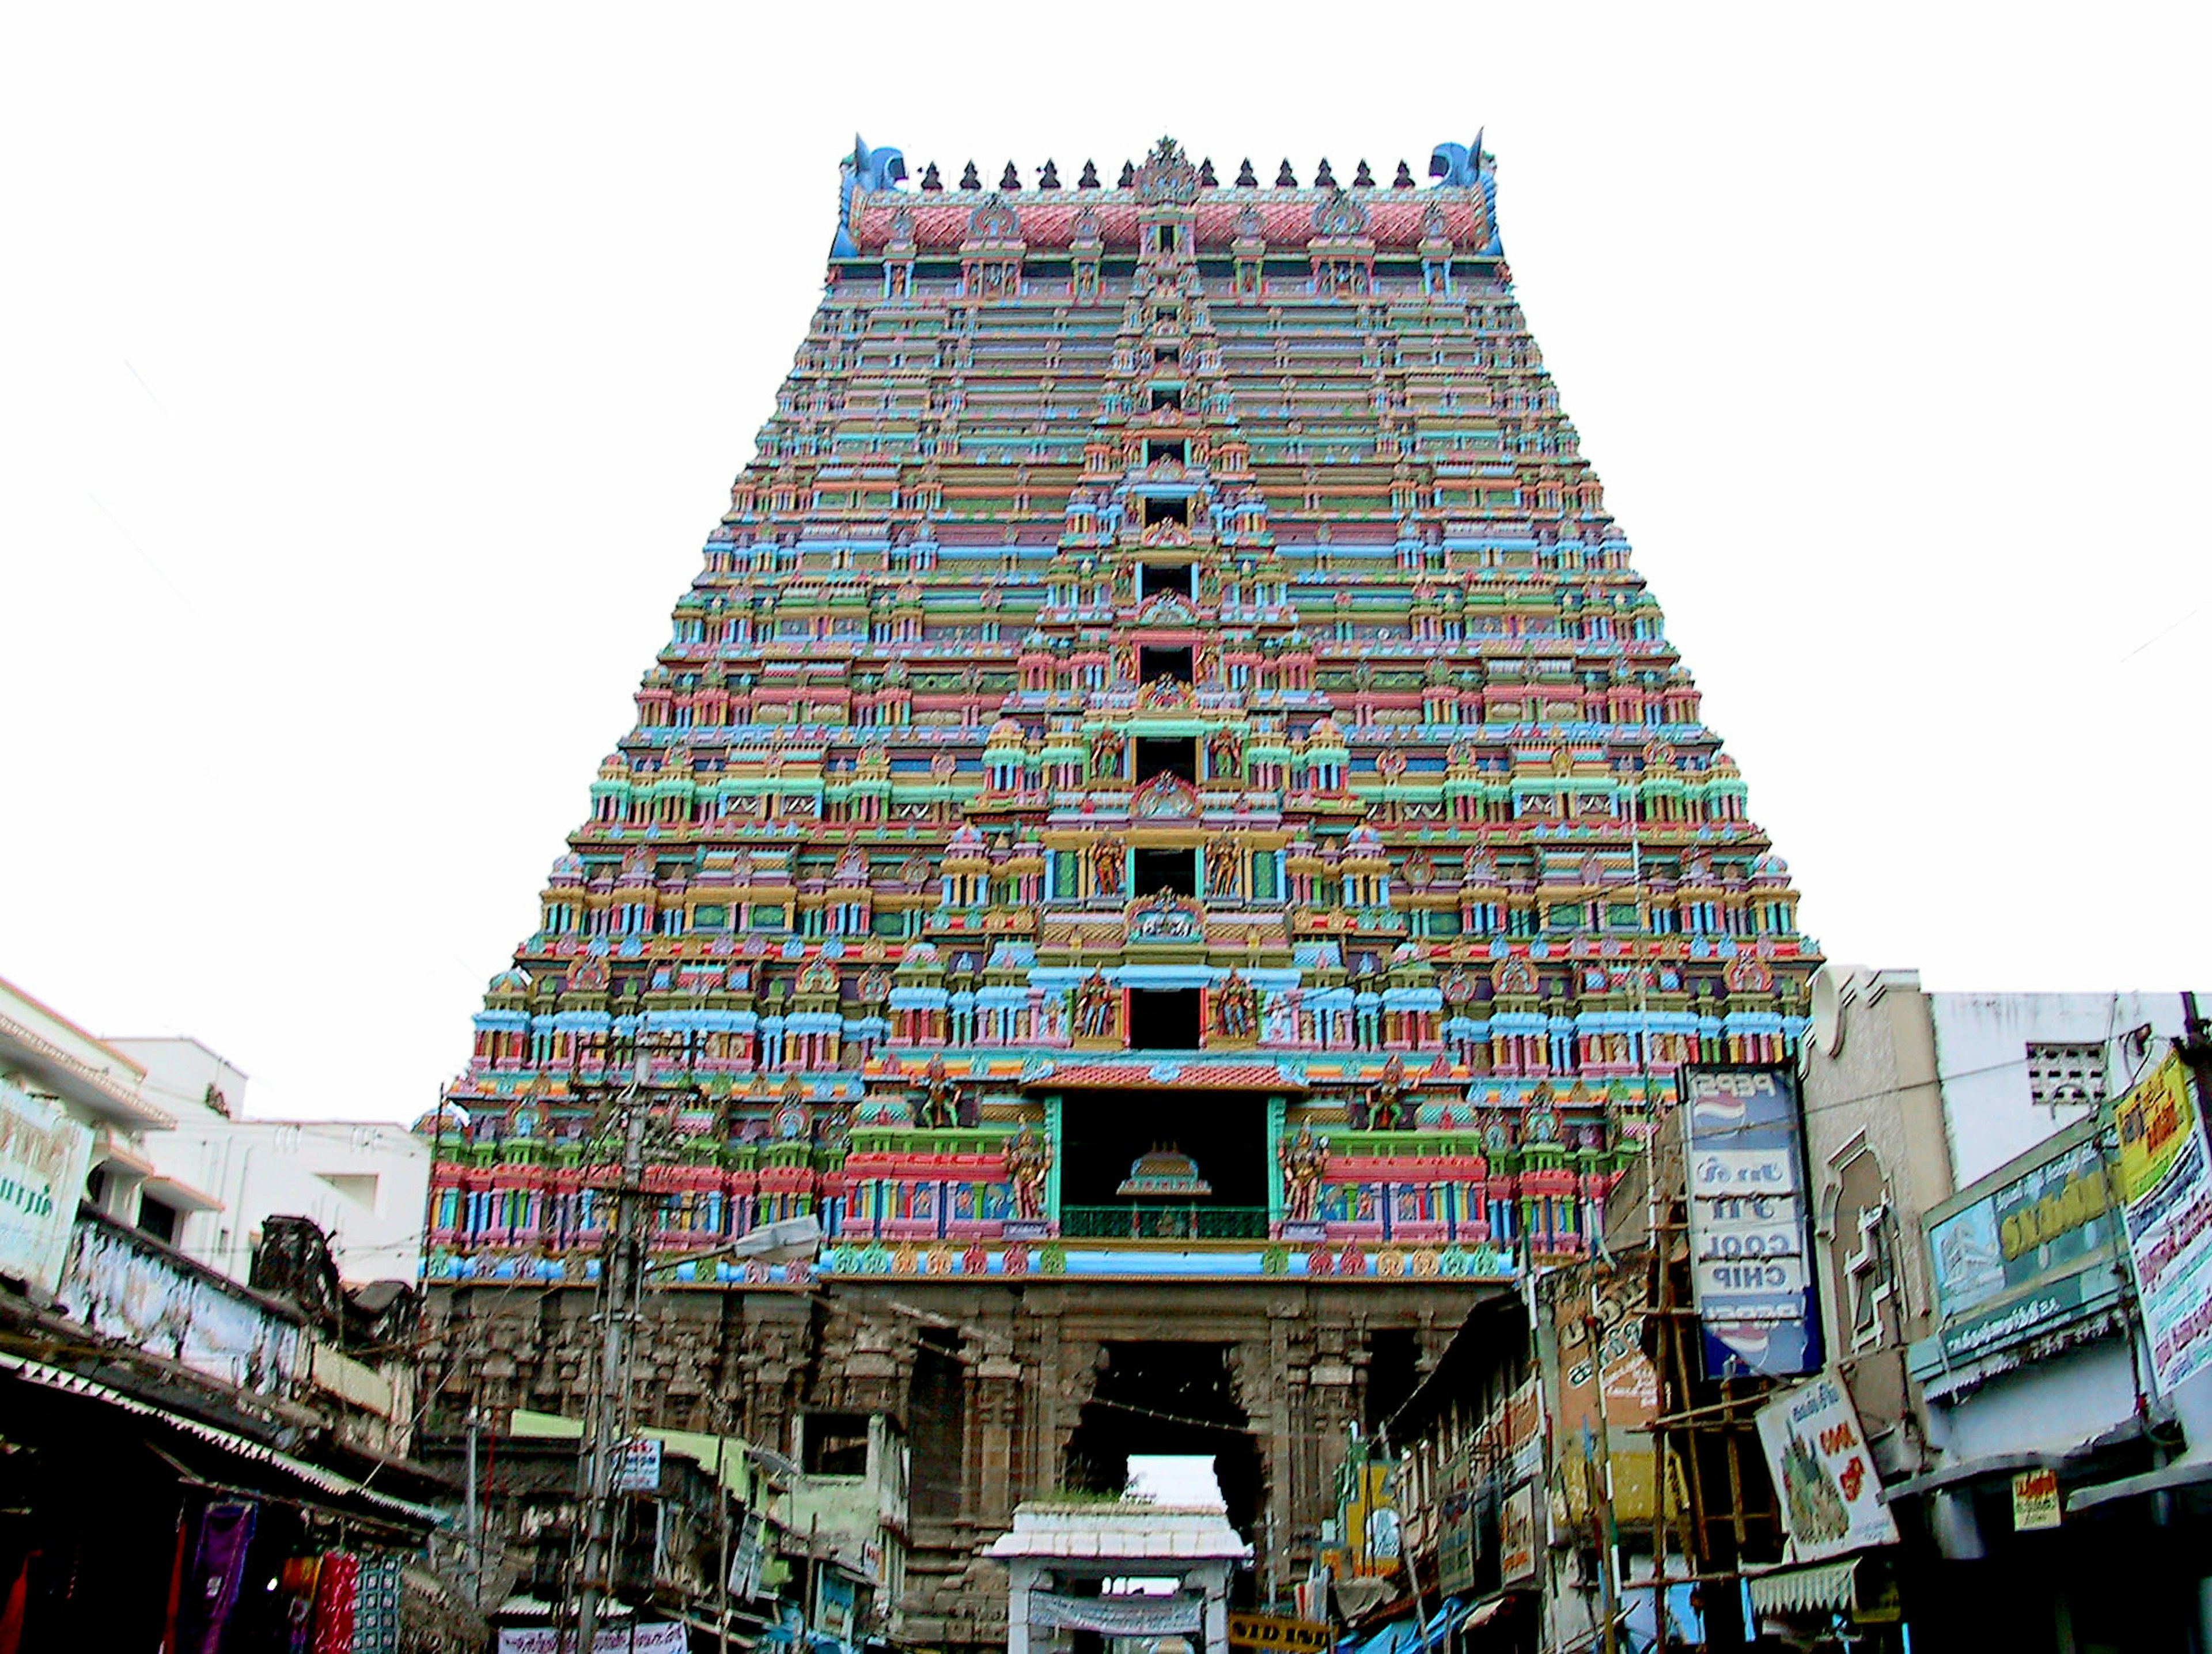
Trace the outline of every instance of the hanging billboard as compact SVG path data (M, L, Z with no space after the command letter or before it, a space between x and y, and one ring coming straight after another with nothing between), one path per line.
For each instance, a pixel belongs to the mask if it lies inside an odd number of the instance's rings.
M0 1274L19 1278L50 1294L58 1290L67 1259L78 1204L84 1189L93 1141L92 1131L71 1119L58 1104L33 1096L14 1085L0 1081Z
M2153 1368L2160 1390L2166 1392L2212 1363L2212 1161L2191 1068L2176 1049L2126 1093L2113 1108L2119 1143L2118 1191Z
M1873 1546L1897 1543L1899 1531L1881 1497L1881 1487L1850 1398L1838 1377L1826 1373L1784 1394L1759 1411L1755 1423L1797 1562L1816 1561Z
M1685 1141L1693 1302L1701 1324L1705 1371L1709 1378L1802 1376L1820 1371L1823 1358L1815 1286L1811 1272L1799 1104L1794 1075L1784 1067L1741 1065L1683 1067L1678 1079L1686 1115Z
M2112 1300L2120 1218L2111 1192L2096 1120L2063 1130L1933 1209L1925 1224L1942 1347L1948 1360L1961 1361L1985 1356L2088 1317Z

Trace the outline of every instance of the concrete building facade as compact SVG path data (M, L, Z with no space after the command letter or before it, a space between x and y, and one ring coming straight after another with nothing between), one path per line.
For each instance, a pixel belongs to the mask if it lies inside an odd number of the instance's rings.
M2159 1394L2150 1371L2112 1177L2118 1155L2111 1107L2189 1035L2194 1009L2184 994L1966 994L1928 992L1913 971L1837 966L1814 979L1813 1027L1802 1057L1808 1158L1819 1220L1815 1250L1832 1365L1848 1387L1902 1535L1895 1563L1915 1634L1942 1635L1969 1603L1978 1631L2041 1640L2059 1625L2062 1646L2137 1645L2130 1638L2204 1634L2200 1589L2180 1555L2203 1530L2202 1484L2212 1469L2212 1374ZM2048 1474L2051 1528L2030 1528L2014 1500ZM2106 1589L2112 1566L2139 1576L2140 1589Z
M144 1088L174 1122L151 1142L155 1183L144 1192L137 1221L208 1266L243 1280L266 1219L278 1215L307 1217L325 1231L342 1278L349 1283L418 1279L430 1158L428 1144L404 1126L390 1122L256 1119L246 1115L246 1074L195 1038L119 1037L108 1043L144 1070Z

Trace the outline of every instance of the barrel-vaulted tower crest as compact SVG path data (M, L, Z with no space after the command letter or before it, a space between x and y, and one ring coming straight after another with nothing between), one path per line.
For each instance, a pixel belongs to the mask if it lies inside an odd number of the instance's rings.
M1798 1037L1809 958L1784 868L1756 825L1527 331L1497 232L1494 164L1480 146L1438 145L1425 187L1412 173L1217 178L1165 138L1119 179L923 175L862 144L845 166L828 290L617 749L544 891L541 923L490 987L469 1067L447 1092L429 1240L433 1282L589 1280L603 1231L586 1125L609 1085L643 1062L668 1099L653 1246L672 1262L772 1219L816 1213L828 1238L811 1261L680 1264L666 1278L751 1296L966 1287L1019 1371L1023 1323L1002 1295L1051 1283L1172 1320L1175 1292L1311 1291L1318 1344L1297 1359L1366 1383L1372 1329L1418 1324L1423 1356L1474 1292L1590 1247L1598 1204L1691 1060L1779 1060ZM1298 1456L1357 1401L1289 1397L1248 1350L1230 1360L1284 1535L1308 1529L1327 1470ZM1002 1471L954 1478L965 1517L1064 1479L1071 1399L1013 1402ZM805 1413L819 1383L796 1356L747 1406L757 1432ZM713 1348L664 1383L672 1407L733 1380ZM917 1335L901 1323L885 1346L896 1413Z

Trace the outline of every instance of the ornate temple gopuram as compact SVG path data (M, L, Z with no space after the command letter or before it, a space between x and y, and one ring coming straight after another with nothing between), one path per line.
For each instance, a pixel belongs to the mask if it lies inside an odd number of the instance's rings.
M655 1275L635 1393L661 1423L733 1431L799 1456L813 1418L890 1415L912 1451L905 1634L936 1646L1004 1645L1004 1574L979 1559L1024 1497L1118 1485L1130 1452L1212 1453L1236 1527L1286 1577L1313 1554L1349 1427L1387 1419L1478 1300L1590 1246L1597 1209L1691 1061L1782 1061L1797 1043L1812 957L1785 868L1757 825L1528 331L1500 243L1494 164L1480 145L1439 145L1427 172L1218 169L1163 139L1139 165L953 177L861 145L844 164L825 295L616 750L544 891L541 923L489 987L470 1062L441 1110L428 1250L441 1407L581 1412L608 1183L603 1111L638 1073L654 1099ZM733 1237L808 1213L826 1233L812 1257L768 1264L728 1256Z

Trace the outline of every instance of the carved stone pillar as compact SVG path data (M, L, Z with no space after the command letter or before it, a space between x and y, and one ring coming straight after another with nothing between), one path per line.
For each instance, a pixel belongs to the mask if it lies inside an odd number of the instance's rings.
M1013 1505L1017 1502L1015 1449L1021 1412L1023 1364L1007 1354L995 1351L983 1354L972 1367L975 1429L971 1439L979 1498L972 1507L978 1525L986 1530L1011 1525Z

